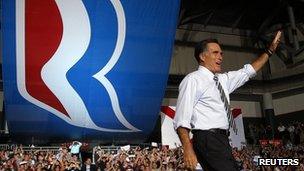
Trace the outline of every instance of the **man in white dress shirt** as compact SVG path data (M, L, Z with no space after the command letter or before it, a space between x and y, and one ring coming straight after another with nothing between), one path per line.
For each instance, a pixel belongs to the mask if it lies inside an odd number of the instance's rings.
M229 127L233 125L228 111L230 103L229 94L245 83L259 71L276 49L281 37L281 31L278 31L269 48L262 54L251 64L246 64L242 69L221 74L221 66L223 59L223 54L220 46L217 40L213 39L209 39L199 42L195 49L194 55L199 65L198 70L187 75L180 84L175 116L174 121L174 127L177 132L182 143L184 154L184 165L189 169L194 170L198 161L205 171L211 171L215 170L220 171L233 171L238 169L234 159L232 153L228 138L229 134ZM189 136L189 131L193 132L193 144L191 144Z

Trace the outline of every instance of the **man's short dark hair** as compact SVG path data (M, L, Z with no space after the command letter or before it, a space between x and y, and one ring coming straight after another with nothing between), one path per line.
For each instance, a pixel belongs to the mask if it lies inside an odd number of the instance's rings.
M215 43L219 44L218 40L216 39L207 39L203 40L197 43L195 47L194 55L198 63L200 63L200 59L199 54L207 50L207 44L210 43Z

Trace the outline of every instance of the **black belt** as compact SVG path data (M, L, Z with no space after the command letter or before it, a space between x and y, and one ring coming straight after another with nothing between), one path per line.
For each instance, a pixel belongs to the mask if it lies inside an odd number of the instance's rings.
M193 135L194 134L200 131L207 131L212 132L218 134L226 135L229 136L230 134L229 135L229 130L222 129L216 128L211 128L213 129L205 130L192 130Z

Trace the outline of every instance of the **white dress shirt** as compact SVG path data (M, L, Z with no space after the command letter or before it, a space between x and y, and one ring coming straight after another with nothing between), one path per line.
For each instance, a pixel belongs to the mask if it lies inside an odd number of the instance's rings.
M199 66L198 70L191 73L186 76L181 83L179 87L179 92L176 109L174 120L174 128L182 127L190 129L201 130L207 130L213 128L228 129L228 123L227 114L225 110L224 104L221 99L219 91L214 80L214 74L206 68L202 66ZM217 74L219 81L221 84L228 100L230 102L229 94L239 87L245 83L252 77L256 75L254 68L250 64L246 64L242 69L221 74Z

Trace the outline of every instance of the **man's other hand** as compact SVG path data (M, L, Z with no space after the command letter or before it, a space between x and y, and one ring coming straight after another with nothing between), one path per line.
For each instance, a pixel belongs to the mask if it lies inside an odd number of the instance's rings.
M198 162L194 151L191 147L191 149L188 149L184 148L184 164L185 168L189 169L190 170L195 170L196 167Z

